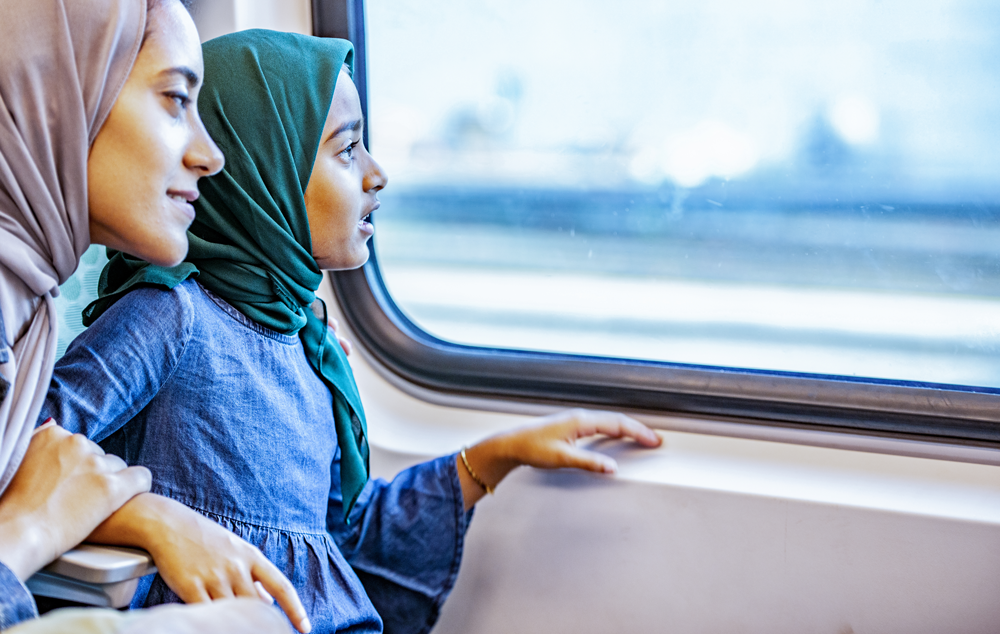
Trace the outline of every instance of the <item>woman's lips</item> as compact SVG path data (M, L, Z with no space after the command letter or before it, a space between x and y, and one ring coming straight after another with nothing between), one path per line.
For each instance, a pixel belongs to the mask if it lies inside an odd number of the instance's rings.
M171 190L167 192L168 197L174 205L192 221L195 219L195 210L192 204L197 199L199 195L197 191L183 191Z

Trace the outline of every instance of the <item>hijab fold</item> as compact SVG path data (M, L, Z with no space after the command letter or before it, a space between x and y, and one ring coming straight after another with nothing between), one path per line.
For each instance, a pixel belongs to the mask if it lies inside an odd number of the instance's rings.
M0 405L0 495L6 489L25 453L52 375L57 337L57 323L52 298L73 272L90 243L86 168L89 148L112 108L141 47L146 17L146 0L27 0L4 3L0 29L0 309L4 332L0 333L0 384L8 384Z
M190 250L184 263L172 268L156 267L119 253L109 252L111 259L102 274L98 299L84 310L84 323L88 325L121 297L138 286L173 287L191 277L256 322L275 331L300 337L309 364L333 394L333 413L341 456L341 478L345 520L369 476L369 450L364 412L347 358L327 327L325 304L315 296L323 277L313 257L304 197L341 67L353 62L353 47L346 41L251 29L217 38L204 44L205 80L199 99L199 109L207 129L227 159L223 172L199 182L201 196L195 204L197 216L189 231Z

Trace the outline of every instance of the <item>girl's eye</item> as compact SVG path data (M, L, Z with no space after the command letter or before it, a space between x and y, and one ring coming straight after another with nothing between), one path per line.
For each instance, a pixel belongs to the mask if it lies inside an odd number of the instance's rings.
M356 142L351 144L339 153L344 157L349 159L353 158L353 152L358 143Z

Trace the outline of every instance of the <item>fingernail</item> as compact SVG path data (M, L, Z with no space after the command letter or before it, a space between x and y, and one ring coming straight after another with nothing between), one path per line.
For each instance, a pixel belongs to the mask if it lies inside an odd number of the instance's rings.
M55 419L52 417L48 417L42 424L42 426L50 424L55 424Z
M311 631L311 623L308 617L304 617L300 622L299 626L300 632L307 633Z

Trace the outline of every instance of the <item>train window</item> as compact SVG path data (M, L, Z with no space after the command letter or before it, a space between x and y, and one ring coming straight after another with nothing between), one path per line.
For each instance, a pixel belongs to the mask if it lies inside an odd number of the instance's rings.
M410 1L367 5L371 148L393 179L382 196L376 245L385 283L399 307L418 325L444 340L480 346L530 349L710 365L1000 387L1000 217L998 211L1000 73L993 62L1000 39L1000 10L978 1L802 3L719 0L703 3L508 0L482 3Z
M859 1L848 3L591 1L544 0L465 3L456 1L371 3L315 1L314 25L319 34L341 34L322 15L345 14L360 57L359 85L367 108L371 150L391 176L377 215L372 260L362 273L337 273L334 284L350 319L376 360L416 384L448 392L561 399L651 409L714 413L996 440L1000 381L1000 152L1000 73L993 62L1000 37L1000 9L975 0Z

